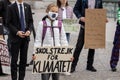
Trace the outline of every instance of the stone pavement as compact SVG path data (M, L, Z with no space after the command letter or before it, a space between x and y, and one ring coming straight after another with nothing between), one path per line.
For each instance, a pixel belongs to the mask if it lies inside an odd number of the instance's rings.
M88 51L87 49L83 49L80 56L78 64L76 70L76 72L69 76L60 75L62 76L60 76L60 80L120 80L120 65L119 63L117 67L118 71L116 72L111 72L110 69L109 63L111 54L112 46L113 46L112 43L114 35L115 27L115 21L112 19L108 19L109 21L106 26L106 48L104 49L96 49L95 59L94 64L95 68L99 71L95 72L86 71L86 67L87 55ZM27 67L25 80L41 80L41 78L40 74L32 74L32 66L28 66L30 67ZM44 10L33 10L34 13L35 11L34 19L35 29L38 25L38 23L41 19L44 14ZM33 35L31 35L31 39L29 48L28 57L28 64L30 61L32 56L33 48L34 38L33 40ZM71 37L70 44L71 45L75 46L78 34L78 32L74 32L76 33L71 33ZM1 77L0 75L0 80L11 80L11 76L10 75L8 76L3 76Z

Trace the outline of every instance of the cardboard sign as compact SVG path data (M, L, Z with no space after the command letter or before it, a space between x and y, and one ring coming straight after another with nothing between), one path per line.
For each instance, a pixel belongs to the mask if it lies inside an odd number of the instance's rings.
M75 19L63 19L63 23L65 30L65 32L75 32L79 30L78 27L79 29L78 25L79 27L78 21Z
M10 58L7 45L5 41L2 39L0 39L0 60L2 68L3 73L10 74Z
M32 72L35 73L59 73L70 72L71 67L71 63L72 63L71 59L73 55L72 56L73 50L73 48L71 47L39 47L41 48L36 48L35 50L35 54L36 58L33 63L33 68Z
M106 10L104 9L86 9L85 20L85 48L89 48L93 49L100 48L105 48L105 30L106 26L105 28L106 24L106 18L107 20L106 14Z

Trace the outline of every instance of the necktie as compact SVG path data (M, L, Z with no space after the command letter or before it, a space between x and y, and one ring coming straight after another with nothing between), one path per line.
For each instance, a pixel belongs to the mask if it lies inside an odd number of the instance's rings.
M20 4L20 19L21 27L21 31L24 31L25 33L25 22L23 13L22 4Z

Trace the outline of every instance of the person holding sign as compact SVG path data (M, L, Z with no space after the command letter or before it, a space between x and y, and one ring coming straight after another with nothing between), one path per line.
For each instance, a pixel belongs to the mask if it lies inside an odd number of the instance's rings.
M6 17L7 13L7 9L8 5L12 4L11 1L12 0L0 0L0 17L2 17L3 21L3 32L4 38L6 37L4 36L9 34L9 32L8 28L6 24L7 15ZM9 53L10 55L10 41L11 41L8 37L7 42Z
M25 76L26 66L27 61L27 57L28 47L30 39L30 35L33 25L33 20L31 8L29 4L23 2L25 1L21 0L16 0L14 3L9 6L8 7L8 12L10 13L7 13L7 25L10 32L8 36L11 41L11 76L12 80L24 80ZM19 58L19 69L17 69L17 64Z
M6 20L7 16L6 18L7 10L7 6L11 4L10 0L0 0L0 17L2 17L0 20L2 19L4 20L0 21L0 24L2 21L2 25L4 29L3 35L7 35L5 34L9 35L7 34L8 32L8 30L6 30L6 26L7 28L6 24ZM0 63L0 75L7 75L3 73L1 65L1 60ZM4 38L5 38L5 37L4 36ZM9 44L9 41L8 42Z
M49 4L46 10L47 15L42 19L43 20L39 22L39 26L37 27L35 43L34 42L34 47L43 47L47 46L45 47L49 46L52 47L56 46L60 47L58 46L68 46L68 43L66 38L64 29L63 25L61 21L57 20L58 14L58 8L57 6L53 4ZM49 80L50 76L52 76L52 80L59 80L59 74L57 73L42 73L42 80ZM33 59L35 59L35 55L33 55Z
M69 0L57 0L57 5L59 9L58 12L58 20L71 19L73 18L73 11L72 7L69 6L68 1ZM70 38L70 32L66 32L67 41L69 42ZM65 75L70 75L70 73L66 72Z
M58 14L58 19L61 20L68 19L72 19L73 17L73 11L72 7L69 6L68 1L69 0L57 0L57 6L59 7ZM70 33L68 32L66 34L67 40L69 43L70 37Z
M79 22L81 25L81 27L78 38L75 50L73 54L74 59L72 64L71 71L72 72L74 72L76 68L78 60L79 60L79 56L84 44L84 39L85 31L84 26L85 28L85 9L89 8L92 9L99 8L103 8L102 4L102 0L77 0L77 1L73 10L73 11L78 19L81 20ZM87 65L86 70L94 72L98 71L93 67L94 58L95 50L95 49L89 49L88 54L87 61Z
M116 67L118 63L119 59L120 47L120 37L119 39L120 33L120 0L118 3L118 8L119 6L117 13L118 13L117 16L118 17L116 30L113 43L113 47L111 57L110 63L111 71L116 72L117 71Z

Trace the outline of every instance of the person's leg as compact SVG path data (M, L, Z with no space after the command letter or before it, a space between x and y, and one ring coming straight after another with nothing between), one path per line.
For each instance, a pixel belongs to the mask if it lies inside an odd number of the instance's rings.
M26 68L27 59L27 55L28 49L29 41L28 41L25 39L23 39L21 43L20 50L20 56L19 69L19 80L24 80Z
M52 73L52 80L59 80L59 73Z
M117 70L116 67L118 63L119 59L119 55L120 45L120 30L119 32L120 28L120 25L117 25L114 38L113 45L112 54L111 55L110 66L112 70L112 71L116 71Z
M117 44L113 46L112 52L111 56L110 65L112 69L112 71L116 71L116 67L118 63L119 59L119 47L117 45Z
M79 61L79 56L84 44L84 30L85 29L81 28L79 34L76 46L75 50L73 54L74 59L71 66L71 72L74 72L77 65L78 59Z
M69 44L70 38L70 33L66 33L66 37Z
M89 49L88 53L87 62L87 68L86 69L91 71L96 72L96 70L93 66L94 59L95 49Z
M94 59L95 49L89 49L88 51L87 64L88 67L92 67L93 65Z
M44 80L49 80L51 74L47 73L45 74L41 74L41 79Z
M17 43L11 43L11 76L12 80L17 80L17 64L19 51L20 45L19 47L20 43L19 42Z

